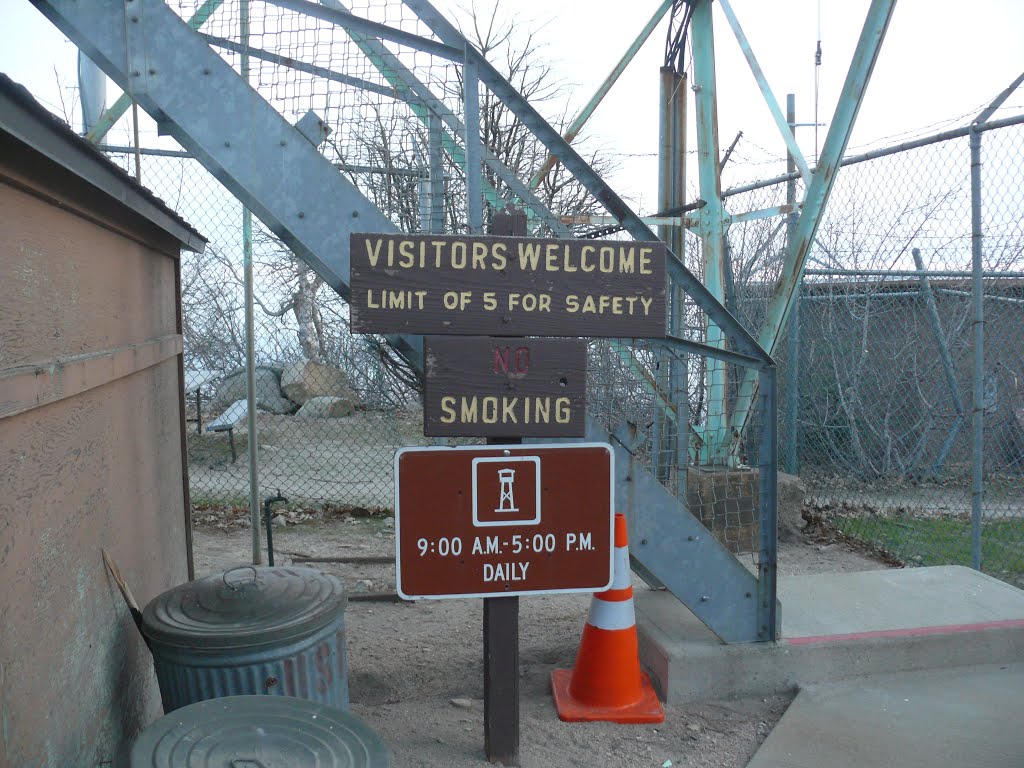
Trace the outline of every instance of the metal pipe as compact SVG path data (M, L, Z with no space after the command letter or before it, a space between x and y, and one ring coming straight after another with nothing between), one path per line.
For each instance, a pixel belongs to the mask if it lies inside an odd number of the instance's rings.
M654 398L654 416L651 426L651 473L659 482L663 482L662 451L664 440L663 425L666 420L667 412L672 406L671 400L672 395L669 387L661 388L657 379L657 371L660 371L665 356L659 348L655 351L656 363L656 371L653 377L656 391L660 395ZM675 412L672 408L673 421L675 419Z
M804 275L819 276L868 276L891 277L919 277L921 273L914 270L905 269L883 270L827 269L806 269ZM973 270L969 271L941 270L933 270L924 272L928 277L973 278L976 274ZM987 279L992 278L1009 278L1024 279L1024 272L982 272L981 276Z
M424 176L424 172L413 169L391 168L353 164L343 163L334 163L334 166L340 170L358 173L371 173L414 177L418 178ZM199 160L195 156L186 151L149 148L140 148L140 155ZM132 147L104 144L98 144L96 149L109 154L133 154L136 150Z
M268 561L269 566L275 566L274 557L272 525L272 513L271 506L275 503L282 502L287 503L288 499L281 495L279 488L274 496L267 498L264 502L264 517L266 529Z
M984 301L995 302L1001 302L1015 304L1024 304L1024 299L1017 299L1008 297L987 295ZM938 288L935 293L940 293L947 295L966 297L973 297L972 293L965 291L961 291L944 288Z
M464 91L465 133L464 137L466 182L467 188L467 217L470 234L478 235L483 233L483 203L481 185L482 177L480 131L480 115L478 82L476 62L470 54L467 44L463 73Z
M256 566L262 562L260 531L260 503L258 467L257 401L255 390L254 298L252 239L252 212L247 208L243 208L242 219L244 282L246 368L246 382L250 516L252 536L252 561ZM247 46L249 38L249 0L241 0L239 8L240 16L240 36L243 46ZM247 84L249 79L249 57L243 54L240 63L241 77Z
M419 177L417 183L417 192L419 228L420 232L431 232L430 219L430 193L429 170L429 162L417 148L416 153L417 161L426 169Z
M731 224L735 224L782 215L791 214L798 209L795 203L791 204L787 204L764 209L756 210L735 214L724 214L724 218Z
M673 141L671 118L672 108L671 91L674 86L671 76L673 71L663 66L660 71L659 110L657 201L658 210L664 210L672 204L672 169L676 159L672 153ZM662 399L655 397L653 419L651 427L651 474L663 483L662 463L663 427L666 420L665 403ZM654 350L656 370L660 372L672 356L662 346ZM660 229L661 239L667 243L672 229L664 224ZM670 403L673 398L671 381L667 381L664 391L667 399Z
M975 119L973 123L978 124L985 123L999 108L1005 101L1024 81L1024 72L1023 72L1015 78L1006 89L996 96L993 100Z
M814 295L803 295L799 297L801 302L816 302L829 303L841 301L858 301L872 299L877 300L899 298L922 299L920 291L896 291L892 292L876 291L870 292L848 292Z
M800 373L799 357L800 353L800 286L797 286L797 302L792 309L788 325L787 374L787 400L785 458L786 472L795 475L799 473L798 424Z
M662 69L663 86L670 85L663 94L668 106L669 152L671 163L667 168L669 181L667 204L660 207L669 209L685 205L686 193L686 144L688 80L685 74L671 69L667 73ZM682 502L686 496L691 424L688 396L688 364L686 356L673 354L669 360L669 394L676 411L674 439L671 444L672 462L676 472L675 495ZM678 338L682 337L685 311L685 291L673 281L669 283L671 305L669 333ZM681 260L684 256L686 235L684 228L690 224L682 220L678 225L672 224L664 229L665 240Z
M604 98L646 41L655 28L673 4L673 0L662 0L661 4L618 62L588 102L566 130L563 139L570 144L581 130ZM542 167L530 180L528 185L531 190L536 189L558 161L558 157L550 152Z
M972 251L974 316L973 329L973 411L972 472L972 528L971 545L972 567L981 571L981 538L983 487L984 401L984 320L983 297L983 250L981 180L981 134L973 130L970 134Z
M774 641L778 639L779 621L777 606L777 562L778 558L777 517L778 450L777 441L777 369L772 365L762 367L758 372L762 430L759 455L759 515L758 598L757 613L758 639L762 641Z
M787 412L786 418L785 461L786 471L793 475L798 474L798 436L800 325L799 313L800 283L796 290L797 301L793 307L788 325L788 340L786 374ZM791 208L787 220L787 249L794 236L797 217L795 213L796 191L796 177L787 180L787 205ZM787 122L790 135L795 137L795 95L791 93L787 95ZM792 152L787 152L787 175L795 175L795 158Z
M972 131L972 125L946 131L846 158L841 162L841 167L853 165L941 142L969 135ZM776 185L799 177L799 173L793 172L778 176L727 189L721 194L724 198ZM976 126L974 132L981 133L1024 123L1024 115L1018 115L994 121L990 121ZM811 173L818 171L816 166Z
M428 150L430 205L430 232L437 234L444 232L444 186L441 118L434 113L430 113L428 117Z
M676 409L674 448L673 452L676 470L675 497L681 501L685 500L687 488L687 468L689 464L689 435L691 420L688 395L688 367L686 358L675 353L670 360L671 385L670 396ZM685 294L682 288L672 285L672 311L670 331L677 338L682 337L683 315Z
M559 221L568 225L603 225L614 226L618 224L617 218L609 215L591 214L571 214L559 216ZM665 229L683 227L694 227L698 225L698 219L681 216L655 216L640 217L643 222L649 226L658 226ZM667 241L668 235L663 235L662 239ZM621 226L616 228L621 231Z
M172 150L140 148L138 151L142 155L191 159L196 159L189 152L180 150ZM136 150L134 147L103 144L96 144L96 148L103 152L110 154L134 154Z

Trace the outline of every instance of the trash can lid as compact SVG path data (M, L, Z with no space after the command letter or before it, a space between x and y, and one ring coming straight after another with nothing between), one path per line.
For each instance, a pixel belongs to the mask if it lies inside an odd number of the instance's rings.
M316 702L283 696L247 695L212 699L187 705L156 721L142 731L131 750L130 768L222 768L227 765L252 768L387 768L390 764L389 751L378 734L356 716Z
M308 636L337 620L344 611L346 603L344 587L338 579L311 568L239 566L223 573L210 576L175 587L154 598L143 610L143 632L152 641L164 645L197 650L238 649L271 644L281 644Z

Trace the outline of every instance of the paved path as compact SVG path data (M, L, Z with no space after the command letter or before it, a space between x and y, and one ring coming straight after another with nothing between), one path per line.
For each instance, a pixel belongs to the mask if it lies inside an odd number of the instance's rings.
M1024 662L869 677L804 689L752 759L747 768L935 768L1021 768L1024 764Z

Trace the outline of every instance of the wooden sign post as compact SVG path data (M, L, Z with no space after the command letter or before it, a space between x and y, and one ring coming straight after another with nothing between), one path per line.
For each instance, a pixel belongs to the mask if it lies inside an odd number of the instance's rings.
M506 766L519 766L520 722L519 671L519 596L485 597L483 604L484 731L485 753L488 760ZM512 444L521 443L521 439L511 438L502 439L488 438L488 445L499 443Z
M519 595L539 592L600 591L612 581L613 458L608 445L521 446L524 437L579 437L585 434L587 344L581 337L661 337L666 329L667 250L661 242L566 240L526 237L526 215L509 209L493 216L490 236L464 236L367 233L350 235L350 319L353 332L424 334L424 435L487 437L488 449L402 449L396 457L396 561L399 593L407 599L483 596L485 750L488 761L519 766ZM563 451L591 450L592 467L577 453L570 459L558 458Z
M519 596L484 598L483 626L484 704L485 754L488 760L507 766L519 766L520 722L519 678ZM527 232L526 213L506 207L505 211L495 213L492 218L491 229L493 235L523 237ZM508 438L509 444L522 443L522 438ZM500 439L488 438L488 444L501 443Z

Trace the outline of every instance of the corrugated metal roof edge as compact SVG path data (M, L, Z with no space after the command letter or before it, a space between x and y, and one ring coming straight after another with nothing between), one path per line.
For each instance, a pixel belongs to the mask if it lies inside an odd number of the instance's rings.
M208 240L159 198L112 162L95 147L39 103L26 88L0 71L0 129L53 161L58 163L107 195L117 200L178 240L184 248L199 253L205 250Z

